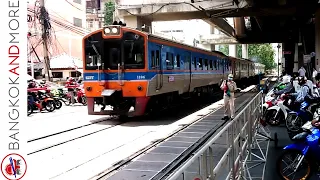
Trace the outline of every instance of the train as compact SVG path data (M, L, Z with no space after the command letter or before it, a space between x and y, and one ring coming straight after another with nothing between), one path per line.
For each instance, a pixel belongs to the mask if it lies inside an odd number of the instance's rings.
M90 33L83 38L83 50L84 68L83 72L84 88L88 103L88 114L93 115L114 115L122 117L142 116L148 113L156 111L162 107L172 103L179 99L195 96L210 97L218 90L218 85L222 79L226 79L228 75L232 73L236 82L240 85L244 85L253 80L259 81L257 78L264 75L264 65L245 59L231 57L217 51L208 51L161 37L135 29L119 25L110 25ZM106 106L111 108L106 110Z

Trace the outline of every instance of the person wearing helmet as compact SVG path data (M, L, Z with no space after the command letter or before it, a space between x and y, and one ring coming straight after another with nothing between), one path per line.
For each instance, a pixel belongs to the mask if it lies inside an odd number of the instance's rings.
M281 88L277 88L274 90L274 94L276 95L280 95L282 94L291 92L293 89L293 85L291 79L291 77L289 76L283 76L281 86L284 86Z
M299 76L298 79L298 84L300 85L301 89L298 91L300 92L294 93L289 94L295 97L296 97L295 102L296 103L302 103L308 95L311 95L310 91L311 92L310 88L307 84L307 78L304 76Z
M231 74L228 75L228 80L224 80L220 87L224 92L224 97L223 95L224 102L224 106L225 110L223 120L227 120L229 119L228 114L229 109L231 114L231 119L233 119L235 115L234 99L235 101L234 93L237 89L237 85L236 84L233 80L233 75Z

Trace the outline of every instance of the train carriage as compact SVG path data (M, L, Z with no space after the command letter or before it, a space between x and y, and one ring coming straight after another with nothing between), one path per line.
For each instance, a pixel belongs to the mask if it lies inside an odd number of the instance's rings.
M202 93L211 94L215 91L220 80L226 78L228 74L234 73L236 79L246 78L254 75L250 70L253 65L252 61L229 57L220 52L211 52L150 34L134 29L126 27L114 25L103 28L93 32L83 38L84 80L84 84L86 95L88 99L88 114L98 114L132 116L138 116L143 115L149 110L160 105L170 104L172 100L184 96ZM95 111L95 104L101 104L102 108ZM104 110L107 105L111 106L112 110ZM129 109L133 107L134 110L129 113Z

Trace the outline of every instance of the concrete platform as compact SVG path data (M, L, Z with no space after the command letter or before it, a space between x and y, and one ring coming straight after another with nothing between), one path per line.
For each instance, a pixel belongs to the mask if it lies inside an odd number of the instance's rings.
M170 138L166 141L162 143L147 153L138 158L134 160L122 169L107 179L110 180L149 180L153 178L157 179L164 174L165 174L167 169L172 168L175 164L179 164L179 160L186 154L190 154L190 150L198 144L209 133L215 132L225 124L225 121L221 120L224 111L222 107L216 111L198 121L176 135ZM235 101L235 105L238 111L240 111L244 104L248 103L251 99L256 93L247 93L242 96L238 97ZM214 151L217 159L221 158L223 154L226 150L226 146L223 140L226 137L221 137L221 144L217 144L217 146L214 146ZM196 166L191 166L188 171L191 175L186 179L192 179L193 173L198 171Z

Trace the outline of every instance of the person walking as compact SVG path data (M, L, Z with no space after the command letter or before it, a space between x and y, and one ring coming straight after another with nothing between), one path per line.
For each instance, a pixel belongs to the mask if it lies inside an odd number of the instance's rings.
M220 87L224 92L223 98L224 100L224 118L223 116L222 120L227 120L229 119L228 114L228 112L230 109L231 119L233 119L235 115L234 99L235 100L234 92L237 90L237 86L235 82L233 80L233 75L231 74L228 75L228 80L224 80L221 85Z

